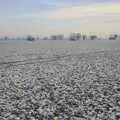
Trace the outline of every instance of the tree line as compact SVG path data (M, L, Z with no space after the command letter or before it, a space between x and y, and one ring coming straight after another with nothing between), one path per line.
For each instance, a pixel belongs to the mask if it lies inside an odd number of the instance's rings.
M39 37L35 37L31 35L26 35L28 36L24 37L19 38L21 37L17 38L10 38L6 36L0 38L2 40L25 40L29 41L42 40L40 39L45 40L66 40L64 39L72 41L85 40L94 40L99 39L100 41L100 38L96 35L92 34L94 35L89 35L89 36L85 34L77 33L72 33L67 37L66 38L63 34L53 35L52 35L48 37L42 37L44 38ZM115 40L119 38L120 40L120 36L116 34L112 34L114 35L109 35L107 39L110 40Z

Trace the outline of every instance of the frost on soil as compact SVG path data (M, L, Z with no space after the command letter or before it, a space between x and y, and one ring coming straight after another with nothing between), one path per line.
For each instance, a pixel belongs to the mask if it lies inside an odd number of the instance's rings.
M19 55L19 53L9 54L0 54L0 120L119 120L120 118L120 50L111 50L84 52L68 50L54 50L50 52L44 50L39 52L27 54L23 53Z

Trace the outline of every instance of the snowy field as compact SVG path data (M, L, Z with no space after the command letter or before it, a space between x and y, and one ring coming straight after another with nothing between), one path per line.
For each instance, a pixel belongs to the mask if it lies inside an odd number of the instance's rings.
M109 41L86 41L72 42L68 41L62 42L58 41L50 42L52 41L32 42L6 42L0 41L0 120L120 120L120 48L120 41Z

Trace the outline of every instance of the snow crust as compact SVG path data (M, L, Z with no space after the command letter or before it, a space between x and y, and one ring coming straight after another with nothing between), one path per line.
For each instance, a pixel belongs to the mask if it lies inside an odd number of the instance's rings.
M120 52L119 47L113 47L118 46L118 42L105 43L85 43L84 46L80 45L77 43L58 43L53 43L49 42L50 43L1 43L0 46L0 120L119 120L120 118Z

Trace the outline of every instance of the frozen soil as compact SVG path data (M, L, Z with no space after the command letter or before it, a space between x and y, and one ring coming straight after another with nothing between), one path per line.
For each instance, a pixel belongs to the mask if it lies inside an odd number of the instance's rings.
M41 50L35 53L30 52L25 54L24 52L20 54L14 51L14 52L4 54L0 53L0 120L120 120L120 50L109 50L85 52L68 50L54 50L53 51Z

